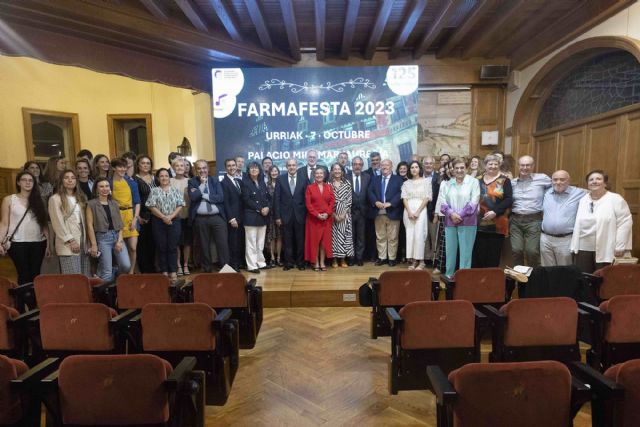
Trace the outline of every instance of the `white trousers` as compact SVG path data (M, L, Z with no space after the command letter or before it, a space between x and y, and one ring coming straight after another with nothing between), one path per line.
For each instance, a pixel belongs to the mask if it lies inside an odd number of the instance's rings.
M263 252L266 232L266 226L244 226L245 232L245 255L247 267L248 270L255 270L266 266L266 264Z
M540 244L541 266L564 266L572 264L572 255L570 250L570 246L572 237L571 235L563 237L554 237L541 232L540 239Z

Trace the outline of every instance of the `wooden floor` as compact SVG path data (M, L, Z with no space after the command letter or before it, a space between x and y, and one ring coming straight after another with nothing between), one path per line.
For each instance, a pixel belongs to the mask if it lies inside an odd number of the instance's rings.
M379 338L373 341L369 337L369 310L364 308L279 308L265 309L265 319L255 349L241 351L240 367L227 404L223 407L207 407L207 426L410 426L436 426L434 396L428 391L401 392L394 397L387 392L387 363L390 353L390 338ZM575 427L588 427L592 423L587 405L576 418ZM482 347L483 358L486 362L490 347L488 343Z

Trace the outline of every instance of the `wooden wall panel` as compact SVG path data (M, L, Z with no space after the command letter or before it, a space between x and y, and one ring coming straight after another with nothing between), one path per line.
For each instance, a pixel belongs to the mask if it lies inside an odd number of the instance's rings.
M470 154L484 156L494 150L504 150L505 94L504 87L500 86L492 86L490 87L476 87L472 88L472 116L470 142ZM481 146L482 131L495 131L499 131L499 146Z
M8 168L0 168L0 201L7 195L15 193L15 179L17 174L20 170Z
M623 135L619 144L618 185L615 191L619 192L625 199L629 205L633 218L633 245L635 249L634 256L640 256L640 111L636 111L625 115L620 119L622 131L618 134Z
M618 118L612 118L594 122L587 125L586 153L585 163L587 172L596 169L603 169L609 176L609 183L612 188L616 188L618 159L618 137L619 129Z
M580 127L566 130L559 133L559 157L557 165L559 169L565 169L570 175L574 184L579 183L585 173L584 168L584 151L585 146L584 141L585 129L584 125Z
M558 133L553 134L537 138L536 138L535 143L536 151L534 156L536 160L536 165L535 172L545 173L550 176L557 169L558 151Z

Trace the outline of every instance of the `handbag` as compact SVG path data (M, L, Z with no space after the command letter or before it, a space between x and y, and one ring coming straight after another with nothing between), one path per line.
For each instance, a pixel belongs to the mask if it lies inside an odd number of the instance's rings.
M30 209L31 208L27 208L24 213L17 225L10 236L6 235L0 244L1 244L6 254L8 252L11 246L11 243L14 236L23 221Z

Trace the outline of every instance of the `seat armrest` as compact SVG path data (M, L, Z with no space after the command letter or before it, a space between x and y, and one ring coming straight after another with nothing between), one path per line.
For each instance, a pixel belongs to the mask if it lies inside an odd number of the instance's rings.
M179 385L188 379L188 376L195 367L197 362L196 358L192 356L184 357L175 368L164 383L169 391L174 391L178 389Z
M39 315L39 309L34 309L21 314L17 317L9 320L9 323L18 324L23 324L28 320L34 317Z
M482 309L490 319L490 320L494 321L498 320L502 320L506 318L498 309L493 306L487 304L483 305L482 304Z
M573 419L583 404L591 400L593 392L590 386L579 379L573 376L571 378L571 385L572 389L571 398L572 413L571 414Z
M591 387L594 392L605 398L613 398L621 401L624 397L624 388L598 371L589 366L576 361L577 362L571 362L568 366L572 374L581 381Z
M396 325L400 326L402 324L403 320L399 314L395 307L386 307L385 309L385 313L391 324L392 328L395 328Z
M246 286L247 290L250 290L256 287L257 285L257 281L255 278L251 278L253 279L248 280Z
M606 313L600 310L600 308L585 302L579 302L578 305L579 310L582 310L593 316L597 318L603 317Z
M600 285L603 281L603 277L599 276L593 274L587 273L582 272L582 278L590 285Z
M438 404L442 405L446 405L454 402L457 397L457 393L450 382L448 381L447 377L440 367L436 365L431 365L427 367L427 374L431 383Z
M19 311L23 311L25 305L30 309L34 309L37 307L36 302L33 282L29 282L18 286L14 288L9 288L9 294L13 297L15 301L16 307Z
M122 327L128 324L129 320L138 315L139 313L138 309L128 309L109 320L109 327L113 329L117 329Z
M474 309L474 313L476 321L477 322L482 322L486 320L487 320L487 316L483 313L477 309Z
M11 380L11 387L14 387L19 390L28 391L36 384L42 380L42 379L58 369L61 359L59 358L48 358L18 377L17 379Z
M133 324L138 323L141 321L141 317L142 313L140 312L137 313L137 314L132 317L128 319L130 324ZM137 312L137 309L133 309L136 310Z
M451 288L455 287L455 280L453 277L449 277L443 274L440 277L440 281L444 282L444 283L447 288L451 287Z
M214 331L218 330L219 331L223 331L223 327L227 320L229 320L232 313L232 309L225 308L216 313L216 316L212 323L213 329Z

